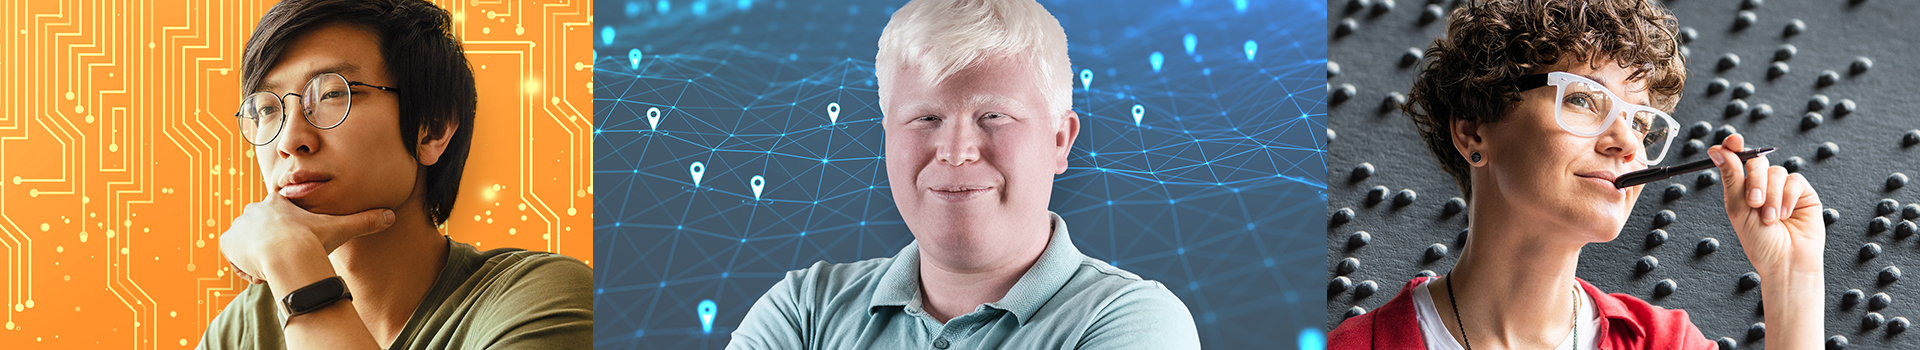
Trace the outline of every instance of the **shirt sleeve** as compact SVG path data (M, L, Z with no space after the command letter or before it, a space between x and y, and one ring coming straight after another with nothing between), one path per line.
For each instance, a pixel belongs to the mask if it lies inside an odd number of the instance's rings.
M732 350L776 350L805 349L805 342L802 338L806 331L807 308L799 302L801 290L797 286L804 284L795 280L807 270L788 272L787 277L778 282L757 300L749 310L738 328L731 333L731 340L725 349Z
M593 321L591 294L591 269L577 260L557 255L550 255L525 262L515 268L502 271L494 286L483 286L492 297L466 321L481 331L466 338L470 342L463 348L472 349L584 349L592 347ZM434 317L450 317L453 315L434 315Z
M284 349L284 342L277 316L259 314L262 309L272 313L274 306L271 294L265 284L254 284L239 294L209 323L197 347L202 350L245 349Z
M1160 283L1148 281L1136 288L1117 294L1101 309L1076 349L1156 349L1201 349L1196 327L1189 310L1180 300Z

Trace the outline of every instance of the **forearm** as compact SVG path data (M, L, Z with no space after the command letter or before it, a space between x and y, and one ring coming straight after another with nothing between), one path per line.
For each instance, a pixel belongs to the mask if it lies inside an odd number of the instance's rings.
M378 349L378 345L350 300L341 300L323 308L287 319L283 333L287 342L287 349ZM310 253L304 254L288 252L291 257L268 264L267 281L276 302L284 300L288 293L323 279L337 276L325 254Z
M1818 349L1822 347L1824 327L1824 273L1816 269L1812 271L1794 271L1784 270L1762 274L1762 294L1765 319L1769 331L1766 338L1767 349Z

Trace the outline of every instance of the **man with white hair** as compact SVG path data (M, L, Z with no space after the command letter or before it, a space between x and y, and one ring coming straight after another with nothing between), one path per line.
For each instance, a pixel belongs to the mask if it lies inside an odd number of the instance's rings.
M754 304L728 345L730 349L988 349L1011 348L1086 349L1199 349L1197 332L1186 306L1162 285L1081 254L1071 242L1064 220L1047 209L1054 175L1063 173L1081 122L1071 108L1072 76L1063 29L1035 0L916 0L897 10L880 37L876 73L885 139L885 159L895 203L916 240L894 256L843 264L818 262L806 269L792 271Z

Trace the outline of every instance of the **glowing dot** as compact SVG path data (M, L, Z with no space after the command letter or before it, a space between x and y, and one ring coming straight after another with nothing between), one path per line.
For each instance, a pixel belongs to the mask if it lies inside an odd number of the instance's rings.
M1302 330L1298 337L1298 349L1307 350L1323 350L1326 346L1326 339L1319 329L1315 328L1307 328Z
M535 94L539 93L540 89L540 85L538 80L533 79L529 79L523 84L525 92L529 94Z
M47 223L42 223L44 224L40 225L40 230L44 232L50 230L50 225Z

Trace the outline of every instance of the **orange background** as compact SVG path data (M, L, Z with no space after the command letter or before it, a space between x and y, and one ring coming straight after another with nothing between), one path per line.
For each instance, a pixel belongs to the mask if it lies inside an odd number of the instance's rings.
M231 116L239 102L239 60L245 41L271 1L143 0L49 1L5 1L0 14L0 124L0 244L6 252L0 271L6 283L4 329L0 331L0 348L178 349L195 347L205 326L246 285L230 275L216 239L247 202L265 195L250 149L238 136ZM457 204L444 232L481 248L515 247L563 253L591 263L591 1L440 1L433 1L452 12L479 82L480 102L474 145Z

